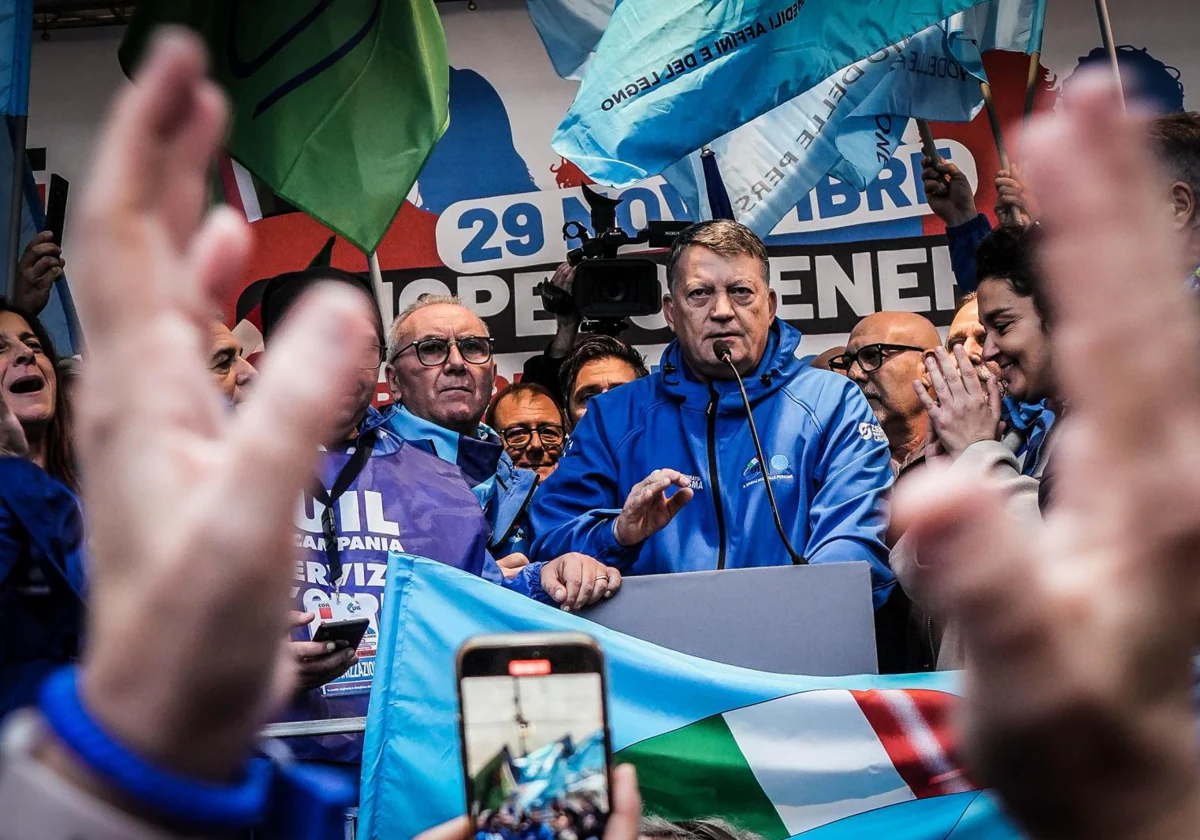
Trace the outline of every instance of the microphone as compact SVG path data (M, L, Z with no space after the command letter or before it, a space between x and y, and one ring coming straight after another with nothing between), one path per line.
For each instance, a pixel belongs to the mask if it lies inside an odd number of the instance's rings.
M749 427L763 477L768 500L772 511L776 528L780 538L789 554L793 565L808 565L808 560L797 553L791 544L785 532L770 481L768 463L765 457L757 431L749 399L741 377L732 360L732 351L730 345L724 339L716 339L713 343L712 348L717 359L729 365L738 384L749 423Z

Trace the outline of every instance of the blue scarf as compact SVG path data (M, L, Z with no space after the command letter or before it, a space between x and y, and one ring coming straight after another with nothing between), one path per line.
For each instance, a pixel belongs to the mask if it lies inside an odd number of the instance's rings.
M385 425L405 441L424 446L442 460L460 467L482 505L490 498L499 460L504 450L497 434L481 422L473 438L444 428L411 413L403 405L394 405L383 415Z
M1005 397L1003 401L1005 418L1009 426L1024 434L1024 441L1016 454L1025 456L1022 471L1022 475L1033 475L1040 461L1045 440L1050 429L1057 418L1055 411L1048 406L1047 399L1036 403L1019 403L1011 397Z

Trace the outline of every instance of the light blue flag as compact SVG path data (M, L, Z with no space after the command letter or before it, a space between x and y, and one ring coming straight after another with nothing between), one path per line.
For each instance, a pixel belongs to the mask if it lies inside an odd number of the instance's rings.
M26 163L22 184L12 185L14 136L11 118L27 115L29 86L31 35L33 27L33 0L10 0L0 4L0 113L4 118L3 126L6 130L0 138L0 268L17 261L30 239L43 229L45 224L44 211L32 171ZM48 331L60 356L72 356L82 348L77 317L65 278L60 278L53 286L48 304L38 316ZM9 200L15 185L23 194L18 253L7 254L11 221ZM0 270L0 295L6 272Z
M28 100L31 38L33 27L33 0L8 0L0 5L0 116L25 116L28 112Z
M572 748L569 736L561 740L547 745L523 759L513 759L512 764L519 772L518 783L522 786L515 800L522 809L542 808L566 793L570 770L568 754Z
M527 8L536 29L544 44L557 74L564 79L581 79L606 28L618 0L526 0Z
M647 810L671 818L721 816L773 840L801 834L806 838L1013 838L1019 836L1001 817L991 796L972 789L954 765L947 721L959 678L954 674L812 678L756 672L687 656L617 633L436 562L407 555L390 556L379 651L391 652L377 659L365 739L359 835L370 840L406 837L465 812L464 787L456 723L455 652L471 635L527 631L583 631L598 639L607 659L611 734L618 761L632 761L637 767Z
M803 93L842 68L976 4L980 0L800 0L781 5L780 0L624 0L615 8L573 105L551 140L555 150L600 183L621 187L658 173L696 149Z
M61 358L82 353L83 345L77 314L65 275L54 282L47 305L38 316L50 335L57 353ZM20 251L12 259L17 260L29 241L45 227L45 213L32 170L27 163L22 186L23 196L19 245ZM4 134L0 139L0 184L5 185L0 190L4 197L0 201L0 230L5 232L0 239L0 254L7 251L7 235L10 215L7 188L11 176L13 148L10 135Z
M1036 0L989 0L838 71L812 89L709 144L719 160L736 218L763 237L823 178L830 175L861 191L878 177L899 178L904 173L892 171L891 157L903 136L910 117L949 122L970 122L983 106L979 82L986 81L981 54L991 48L1031 52L1039 44L1044 5ZM693 212L704 212L699 150L662 173Z

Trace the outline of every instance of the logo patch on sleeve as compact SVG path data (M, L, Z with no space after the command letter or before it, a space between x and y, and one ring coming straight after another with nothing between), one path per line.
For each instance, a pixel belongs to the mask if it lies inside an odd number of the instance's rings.
M887 443L887 438L881 426L877 423L870 423L864 422L859 424L858 429L859 436L865 441L873 440L877 442Z

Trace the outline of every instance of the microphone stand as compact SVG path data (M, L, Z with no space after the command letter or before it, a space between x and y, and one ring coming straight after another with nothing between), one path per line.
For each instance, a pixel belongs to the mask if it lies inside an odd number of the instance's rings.
M790 543L783 526L770 481L769 465L765 457L757 431L749 399L743 381L732 360L732 352L727 342L719 339L713 342L713 350L718 359L729 365L738 384L747 416L752 437L777 531L794 565L808 565L807 559L798 554Z

